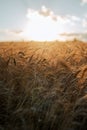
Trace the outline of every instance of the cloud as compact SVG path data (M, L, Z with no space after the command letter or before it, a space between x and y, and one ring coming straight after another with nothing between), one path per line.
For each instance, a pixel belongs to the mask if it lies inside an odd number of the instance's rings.
M82 24L83 28L86 28L87 30L87 14L85 14L83 19L82 20Z
M45 17L49 17L48 16L52 18L52 19L56 21L62 19L64 21L70 22L70 20L75 21L80 21L80 18L79 18L75 16L71 16L69 15L63 16L55 14L52 10L47 8L44 6L42 6L40 11L39 9L39 14Z
M23 32L22 30L15 30L5 29L1 29L0 31L1 35L2 33L5 34L12 35L10 34L14 35L17 35Z
M40 12L39 10L39 14L40 14L46 17L49 16L50 16L54 15L53 11L52 11L44 6L42 6Z
M58 16L54 14L54 12L44 6L43 7L42 5L41 10L38 10L28 9L27 13L27 17L28 19L32 19L36 17L38 18L39 16L40 19L44 17L44 18L48 18L48 17L55 21L59 20L58 19Z
M6 33L5 34L9 33L9 30L7 29L0 29L0 34Z
M66 38L67 39L72 40L70 39L75 39L75 38L79 40L87 41L87 32L83 32L85 33L66 33L60 34L61 36Z
M1 41L6 40L10 41L15 40L19 40L23 39L20 34L24 31L20 30L16 30L4 29L0 29L0 39Z
M79 17L75 16L69 16L71 19L72 20L76 22L80 22L81 20Z
M80 21L80 18L76 16L70 15L63 15L55 14L51 9L47 8L44 6L42 6L40 10L34 10L29 8L27 12L27 15L26 15L29 20L31 21L36 20L36 23L39 18L39 22L40 21L44 19L47 19L45 20L50 19L54 21L57 22L61 21L63 23L71 23L72 25L72 22Z
M56 13L51 10L51 9L44 7L46 6L42 6L40 10L36 10L32 9L29 8L26 15L27 19L27 22L25 28L24 28L22 33L19 34L22 36L24 36L25 39L32 40L42 40L40 41L47 40L53 40L58 39L58 34L62 33L66 31L67 32L72 32L73 29L75 29L75 25L80 21L80 18L76 16L70 15L66 15L54 14Z
M83 27L85 27L86 29L87 25L87 19L83 19Z
M44 41L61 40L65 40L64 36L63 36L59 34L63 34L65 32L70 33L74 32L78 32L78 25L81 21L82 20L78 17L73 15L66 14L68 15L63 15L57 14L52 10L44 6L42 6L40 10L30 9L30 8L27 10L26 19L27 17L26 22L24 29L23 27L22 30L18 29L14 30L7 29L3 30L0 30L0 34L2 34L2 33L9 36L10 37L22 39L27 40Z
M87 0L81 0L81 5L87 4Z

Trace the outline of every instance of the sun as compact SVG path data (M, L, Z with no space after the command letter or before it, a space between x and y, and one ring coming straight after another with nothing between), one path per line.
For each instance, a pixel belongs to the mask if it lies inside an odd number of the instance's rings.
M23 30L23 33L21 34L24 38L24 39L28 40L41 41L49 41L60 40L61 38L62 37L58 34L64 33L66 28L65 24L64 26L65 22L62 18L55 15L54 14L52 11L48 10L46 10L45 6L44 8L43 6L42 11L28 10L27 18L28 18L27 22ZM64 40L63 37L62 40Z
M44 41L51 40L49 41L54 40L57 38L57 35L55 31L54 32L54 27L53 30L51 25L49 29L49 23L48 25L44 24L46 25L41 25L41 23L35 24L32 23L31 27L30 25L26 27L24 34L24 37L27 39L38 41Z
M30 40L41 41L48 41L57 40L58 38L58 33L59 35L62 31L62 27L58 27L55 22L48 19L43 19L42 21L38 20L39 21L32 21L28 23L27 24L24 30L23 35L25 38L25 39L29 40L30 38Z

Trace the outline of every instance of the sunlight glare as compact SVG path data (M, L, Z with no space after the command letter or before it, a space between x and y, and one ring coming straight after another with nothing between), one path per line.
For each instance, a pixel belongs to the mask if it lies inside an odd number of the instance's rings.
M67 30L66 26L65 25L65 20L64 20L60 17L57 18L57 16L55 16L53 12L48 10L47 14L48 12L48 15L46 16L42 15L37 11L29 9L28 12L27 16L28 20L23 32L21 35L27 40L43 41L49 41L58 40L62 38L58 35L60 34L64 32L65 32L65 28ZM47 11L45 7L42 7L43 12L46 13L46 11ZM55 17L57 19L52 19ZM64 40L63 38L62 40Z

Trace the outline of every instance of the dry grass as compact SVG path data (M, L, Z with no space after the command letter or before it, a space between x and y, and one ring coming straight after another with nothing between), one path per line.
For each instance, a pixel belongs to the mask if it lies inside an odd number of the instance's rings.
M74 111L77 110L75 106L79 106L76 103L80 97L84 96L87 88L87 44L83 43L79 41L73 41L75 42L62 43L56 42L52 43L37 43L32 42L30 43L26 42L14 43L15 42L9 43L0 43L0 130L68 130L71 126L73 121L75 122L74 118L76 114Z

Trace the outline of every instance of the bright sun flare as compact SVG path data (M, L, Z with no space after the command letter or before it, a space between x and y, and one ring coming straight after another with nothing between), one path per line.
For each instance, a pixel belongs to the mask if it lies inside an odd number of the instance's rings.
M26 25L24 29L22 34L21 35L27 40L43 41L61 40L61 36L58 34L64 33L65 30L68 31L65 25L66 24L70 22L69 20L65 19L62 18L57 16L51 11L47 9L45 9L47 8L43 6L41 10L39 11L37 11L29 9L28 12L27 16L28 20ZM64 39L62 38L62 40L66 40Z

